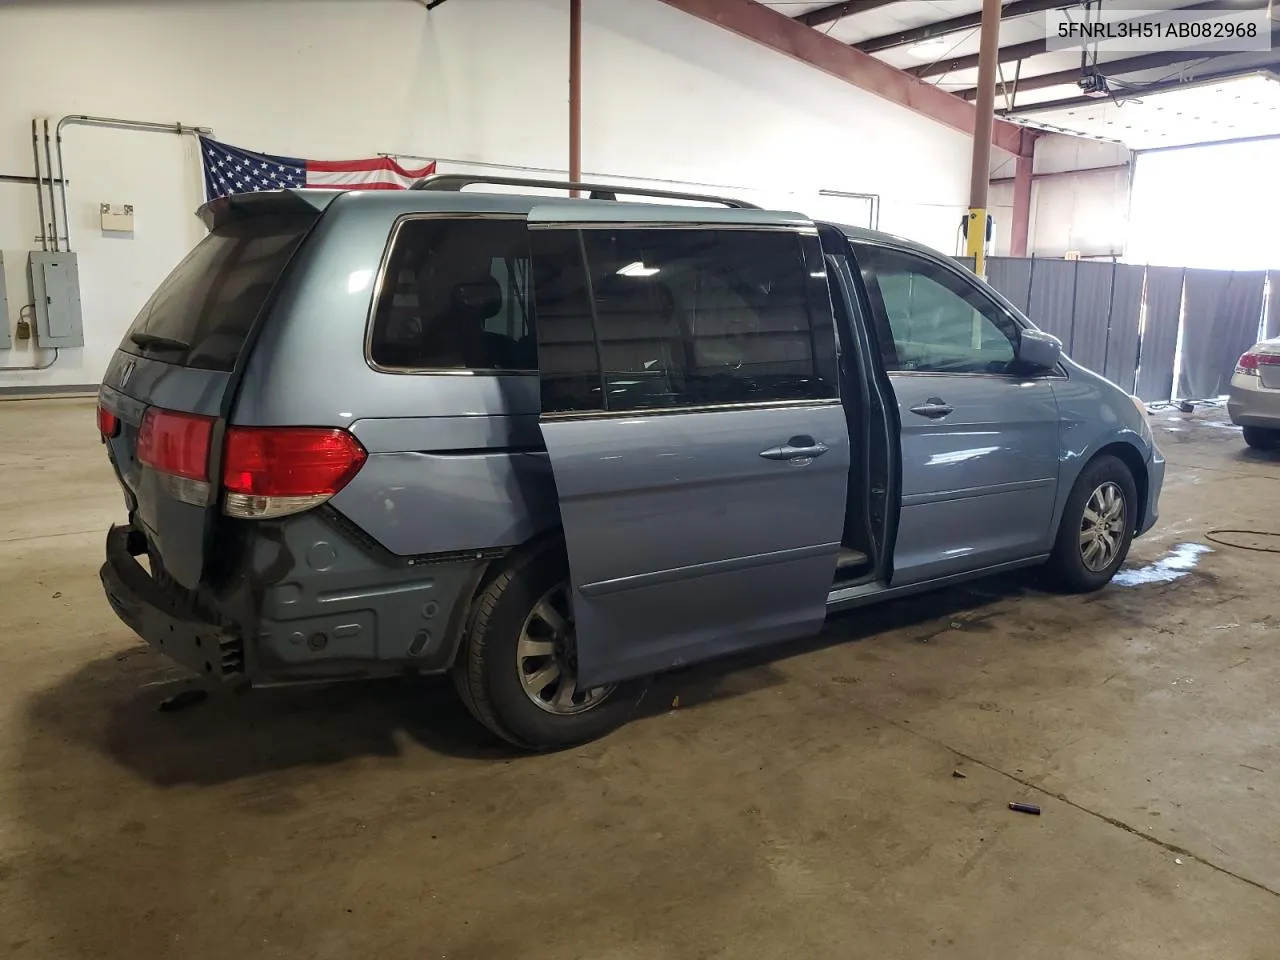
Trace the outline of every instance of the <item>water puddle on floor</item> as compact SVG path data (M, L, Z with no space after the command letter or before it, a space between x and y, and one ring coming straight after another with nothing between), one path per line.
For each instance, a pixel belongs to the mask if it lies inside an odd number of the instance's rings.
M1197 543L1183 543L1175 546L1164 556L1152 563L1141 567L1120 569L1111 581L1118 586L1134 586L1170 582L1182 578L1195 569L1202 555L1214 551L1206 545Z

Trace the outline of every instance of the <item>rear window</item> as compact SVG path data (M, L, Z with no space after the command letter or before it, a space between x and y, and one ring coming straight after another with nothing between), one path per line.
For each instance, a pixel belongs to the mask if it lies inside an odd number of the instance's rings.
M167 277L140 312L126 336L124 350L184 366L230 371L235 365L252 324L304 235L315 220L314 216L272 215L237 221L219 227L202 240Z
M406 220L396 233L374 315L370 344L370 359L383 368L428 370L441 369L536 371L537 351L530 324L529 233L524 219L460 218L432 217Z

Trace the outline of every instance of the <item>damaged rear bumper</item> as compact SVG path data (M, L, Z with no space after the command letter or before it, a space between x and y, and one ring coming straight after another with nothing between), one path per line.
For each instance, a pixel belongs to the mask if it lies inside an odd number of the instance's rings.
M455 659L470 601L489 562L478 555L400 558L357 540L334 518L313 510L302 515L244 525L220 545L224 565L230 572L218 583L203 583L195 594L163 575L156 577L143 565L149 552L146 534L132 525L114 526L107 535L106 559L99 573L108 599L117 615L154 649L200 675L224 678L241 675L254 686L445 672Z
M99 572L106 596L117 616L154 649L193 672L207 677L224 679L242 674L244 670L243 642L234 633L185 609L178 598L159 584L136 558L146 552L146 538L132 526L116 525L109 530L106 541L106 560Z

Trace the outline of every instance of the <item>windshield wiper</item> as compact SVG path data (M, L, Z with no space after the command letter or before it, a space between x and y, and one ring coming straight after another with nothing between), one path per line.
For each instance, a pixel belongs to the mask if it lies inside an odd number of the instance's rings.
M142 332L134 332L129 334L129 339L138 346L145 349L176 350L186 351L190 349L190 344L178 339Z

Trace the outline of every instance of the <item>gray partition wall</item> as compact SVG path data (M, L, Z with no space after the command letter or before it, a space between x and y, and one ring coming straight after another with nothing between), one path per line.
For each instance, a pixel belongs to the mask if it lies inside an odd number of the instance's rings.
M1238 357L1257 341L1262 318L1265 271L1240 272L1188 269L1186 273L1182 327L1182 357L1179 374L1178 396L1195 399L1217 397L1225 391Z
M1076 272L1078 261L1038 259L1032 264L1029 300L1027 314L1037 326L1059 338L1068 349L1071 341L1075 302Z
M1033 260L1028 258L994 257L987 261L988 282L1005 296L1022 312L1026 313L1029 307Z
M1141 265L1117 264L1115 268L1104 363L1101 372L1109 379L1131 393L1135 392L1139 360L1140 326L1146 270Z
M1067 352L1075 361L1092 370L1103 372L1106 363L1107 345L1115 267L1114 262L1082 262L1077 262L1070 337L1067 343ZM1033 271L1033 286L1036 281Z
M1174 367L1183 294L1184 269L1177 267L1148 267L1146 273L1146 314L1141 339L1137 395L1147 401L1169 400L1173 394Z

